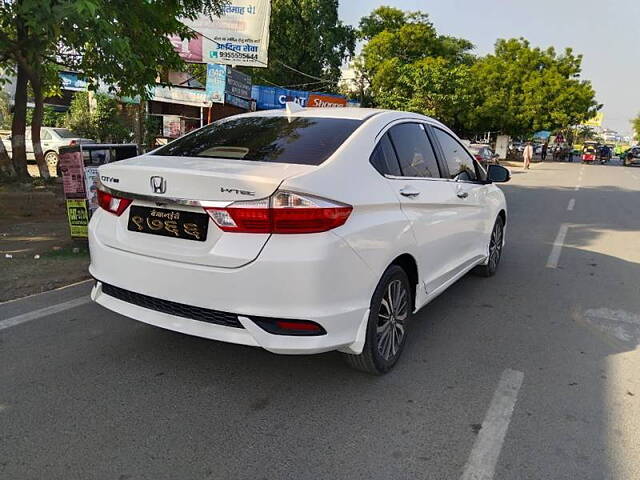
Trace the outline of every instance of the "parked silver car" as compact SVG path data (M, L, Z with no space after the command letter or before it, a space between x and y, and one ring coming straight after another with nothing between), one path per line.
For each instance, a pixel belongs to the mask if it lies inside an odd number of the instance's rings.
M488 145L482 144L470 144L468 147L469 151L473 154L477 161L487 170L489 164L497 164L498 155L494 153L492 149Z
M41 132L41 142L46 162L50 166L54 167L58 165L59 147L64 146L75 145L81 143L95 143L95 140L80 137L79 135L66 128L46 127L42 127ZM35 156L33 146L31 139L31 131L28 126L25 135L25 139L27 155L27 160L35 160ZM2 140L9 155L12 151L11 138L8 137Z

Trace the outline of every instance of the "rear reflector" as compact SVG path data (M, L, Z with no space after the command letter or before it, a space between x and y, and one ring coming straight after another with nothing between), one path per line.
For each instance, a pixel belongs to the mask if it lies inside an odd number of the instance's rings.
M98 203L101 208L119 217L127 208L132 202L132 200L118 197L99 189L97 191Z
M269 333L279 335L304 336L317 336L326 334L326 330L321 326L314 322L306 320L275 319L266 317L250 317L256 324Z
M256 201L236 202L224 208L210 207L205 208L218 227L225 232L295 234L324 232L340 226L344 224L352 211L352 207L347 205L312 196L283 191L279 191L269 198Z

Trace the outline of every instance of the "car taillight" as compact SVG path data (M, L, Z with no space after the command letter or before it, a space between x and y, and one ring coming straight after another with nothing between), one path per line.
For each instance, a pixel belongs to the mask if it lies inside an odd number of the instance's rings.
M475 159L480 162L482 162L484 160L482 156L480 155L475 155Z
M127 208L132 202L132 199L121 198L113 195L102 190L98 189L97 193L98 201L99 206L103 209L119 217Z
M225 232L295 234L324 232L340 226L344 224L352 211L351 206L312 196L283 191L279 191L269 198L256 201L245 201L235 202L224 208L207 207L205 209L219 228Z
M77 140L70 140L69 145L70 146L72 146L78 144Z

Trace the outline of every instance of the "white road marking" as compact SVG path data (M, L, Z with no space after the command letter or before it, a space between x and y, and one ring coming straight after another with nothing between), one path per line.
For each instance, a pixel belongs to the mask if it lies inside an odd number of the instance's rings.
M574 190L577 191L580 189L580 185L579 184L575 186Z
M515 405L518 393L523 381L524 374L519 371L507 369L502 374L497 388L483 422L460 480L491 480L494 475L496 466Z
M565 223L561 225L555 240L550 254L546 266L548 268L556 268L558 264L562 248L569 228L569 224Z
M573 199L570 199L567 209L569 211L573 211L575 206L575 198L571 198Z
M57 313L83 305L91 302L90 297L81 297L58 304L46 307L19 315L0 321L0 330L1 330Z

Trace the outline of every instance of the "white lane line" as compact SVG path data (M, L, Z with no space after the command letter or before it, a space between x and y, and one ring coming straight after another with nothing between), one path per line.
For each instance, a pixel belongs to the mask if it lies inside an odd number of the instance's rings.
M548 268L556 268L558 264L562 248L569 228L569 224L565 223L561 225L555 240L550 254L546 266Z
M580 189L581 185L579 183L575 186L574 190L577 191Z
M515 405L518 393L523 381L524 373L508 369L502 373L499 383L479 432L464 470L461 480L491 480L494 475L496 466Z
M86 304L91 302L90 297L81 297L58 304L46 307L19 315L0 321L0 330L8 328L27 322L60 312Z
M571 198L573 199L570 199L567 209L569 211L573 211L575 206L575 198Z

